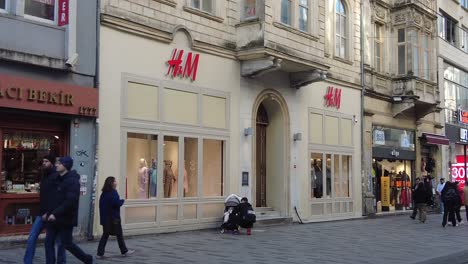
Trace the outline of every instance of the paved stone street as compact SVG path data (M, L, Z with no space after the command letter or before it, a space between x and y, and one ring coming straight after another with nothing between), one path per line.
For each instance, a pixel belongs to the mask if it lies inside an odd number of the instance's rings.
M137 250L134 256L124 258L119 256L116 240L109 241L107 253L115 256L106 260L98 260L98 263L165 263L169 264L180 263L226 264L231 263L388 263L396 264L401 263L468 263L467 243L468 239L468 225L442 228L440 222L441 215L430 215L427 224L420 224L406 216L392 216L369 219L282 226L265 227L254 230L253 236L224 234L211 230L134 237L127 240L128 247ZM23 248L0 250L0 263L22 263ZM79 243L87 252L95 254L98 242ZM43 246L39 246L35 263L44 263ZM68 254L68 263L78 263L74 257Z

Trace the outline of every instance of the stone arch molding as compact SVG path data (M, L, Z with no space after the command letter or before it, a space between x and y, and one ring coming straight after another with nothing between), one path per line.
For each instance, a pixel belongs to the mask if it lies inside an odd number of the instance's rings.
M172 33L172 44L182 47L192 49L193 47L193 38L188 28L183 25L179 25L174 28L174 29Z

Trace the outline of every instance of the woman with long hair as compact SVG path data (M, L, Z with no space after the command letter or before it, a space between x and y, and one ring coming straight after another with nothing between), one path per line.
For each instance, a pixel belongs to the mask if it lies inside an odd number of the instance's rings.
M120 198L118 193L116 189L117 185L116 178L111 176L106 178L103 186L102 191L99 202L100 219L100 223L103 227L103 233L98 246L97 254L97 258L101 259L104 258L105 248L109 235L116 235L118 243L122 256L127 256L134 253L134 250L128 250L125 244L122 231L120 213L120 208L123 204L124 200Z

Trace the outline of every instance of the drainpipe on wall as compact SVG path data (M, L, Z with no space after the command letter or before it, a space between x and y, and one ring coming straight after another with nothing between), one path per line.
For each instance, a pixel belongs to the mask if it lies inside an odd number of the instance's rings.
M367 171L367 163L365 155L364 136L365 131L364 121L365 123L364 110L365 88L364 65L364 53L365 49L364 44L364 0L360 0L360 49L361 61L360 65L361 81L361 119L361 167L362 165L361 172L363 178L367 179L367 183L366 185L367 189L363 194L363 214L368 215L374 213L373 206L372 181L372 177Z
M77 0L69 0L69 21L67 30L68 34L67 39L67 57L66 66L70 68L73 68L78 61L78 57L76 45L77 23Z
M94 169L94 173L92 181L92 185L89 212L87 239L90 240L94 239L93 233L95 210L96 193L98 170L98 143L99 125L99 121L97 118L95 122L94 137L94 142L95 146L94 151L95 156ZM100 6L101 0L97 0L96 7L96 32L95 63L95 69L94 88L99 89L99 81L100 53Z

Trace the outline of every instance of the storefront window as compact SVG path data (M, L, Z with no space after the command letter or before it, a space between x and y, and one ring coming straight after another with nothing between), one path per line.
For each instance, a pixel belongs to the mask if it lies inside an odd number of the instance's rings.
M178 191L178 172L179 164L178 160L179 150L179 138L174 136L165 136L164 139L163 149L164 153L164 172L163 180L164 198L172 198L177 197Z
M55 5L56 0L25 0L25 9L24 14L43 19L51 21L55 21Z
M332 155L330 154L326 154L326 179L325 194L326 198L330 198L331 196L331 177L332 161L331 159Z
M333 157L334 164L333 165L334 168L333 173L334 191L335 197L340 197L341 195L341 188L340 169L340 164L339 155L333 155L334 159Z
M373 175L375 175L376 181L375 188L376 192L375 192L377 201L380 201L383 211L389 211L391 206L396 210L410 209L411 205L412 167L412 161L406 160L379 160L375 159L373 166Z
M342 182L341 197L350 197L350 177L352 174L352 165L351 167L352 161L352 157L347 155L343 155L345 156L342 156Z
M3 0L0 0L0 9L5 9L6 5L5 2L7 1Z
M157 180L157 149L158 135L152 135L133 133L128 133L127 138L127 197L130 199L147 199L149 196L156 197L156 192L157 188L156 184Z
M57 135L42 133L22 132L16 131L14 132L4 132L3 137L2 166L1 174L2 178L2 190L11 193L19 193L36 192L38 188L40 180L40 168L43 157L49 154L53 154L57 156L60 154L60 141L61 135Z
M203 196L223 196L224 163L224 141L208 139L204 139L203 142Z
M311 198L322 198L323 196L323 179L322 166L323 154L319 153L312 153L311 156Z
M194 138L185 138L184 141L184 181L183 185L184 193L184 197L197 197L198 183L198 139Z

